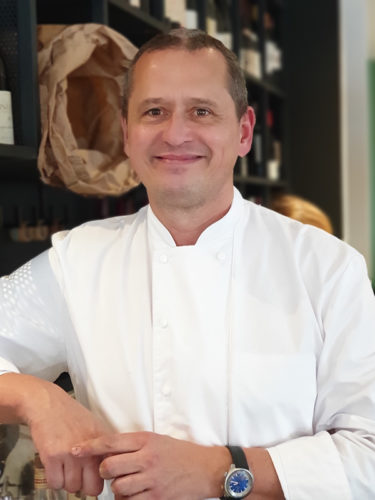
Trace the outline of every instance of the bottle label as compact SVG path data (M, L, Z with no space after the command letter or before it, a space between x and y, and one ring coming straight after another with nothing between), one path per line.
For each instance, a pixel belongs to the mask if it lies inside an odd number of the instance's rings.
M9 91L5 91L1 90L0 93L0 144L14 144L14 139L13 124L12 113L11 94Z
M187 10L186 13L186 28L191 29L197 29L198 27L198 14L196 10Z
M39 468L35 467L34 470L34 488L37 489L46 489L48 488L47 481L44 468Z
M207 33L211 36L216 37L217 31L217 22L215 18L208 16L206 18L206 29Z
M174 0L165 0L164 2L165 16L172 20L181 24L182 27L186 25L185 2L177 2Z

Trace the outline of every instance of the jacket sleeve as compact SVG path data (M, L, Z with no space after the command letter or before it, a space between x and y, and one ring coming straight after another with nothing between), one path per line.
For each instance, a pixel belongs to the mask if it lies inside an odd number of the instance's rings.
M361 499L368 500L375 498L375 301L363 257L356 254L337 280L327 281L318 303L323 327L324 342L317 368L318 393L314 413L314 435L302 437L279 444L268 449L278 474L286 500L319 500L323 498L331 500Z
M0 279L0 374L8 372L16 372L29 374L53 381L63 372L67 370L66 354L64 338L68 328L72 328L63 295L56 280L50 264L50 250L41 254L18 269L10 275Z

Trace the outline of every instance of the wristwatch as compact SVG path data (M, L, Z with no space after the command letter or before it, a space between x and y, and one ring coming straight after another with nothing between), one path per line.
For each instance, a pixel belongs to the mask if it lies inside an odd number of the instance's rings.
M225 473L224 488L224 495L220 500L235 499L242 499L248 495L252 490L254 482L254 478L252 473L249 468L245 454L241 447L237 446L227 446L227 447L231 454L233 463L231 465L229 471Z

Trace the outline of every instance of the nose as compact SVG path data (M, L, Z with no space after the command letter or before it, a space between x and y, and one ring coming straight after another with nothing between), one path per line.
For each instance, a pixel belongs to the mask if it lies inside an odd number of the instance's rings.
M171 146L179 146L183 144L192 140L192 134L191 125L188 119L184 114L175 112L171 114L169 118L165 121L162 133L162 137L164 141Z

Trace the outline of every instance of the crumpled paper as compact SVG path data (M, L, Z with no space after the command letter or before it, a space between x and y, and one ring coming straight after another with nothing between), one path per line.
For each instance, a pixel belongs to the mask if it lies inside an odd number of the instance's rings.
M43 182L53 186L65 187L77 194L103 196L111 195L119 196L140 183L131 168L123 150L123 139L120 120L121 97L124 74L137 51L136 47L122 35L105 25L91 23L66 26L42 25L38 26L38 57L42 135L38 158L38 166Z

